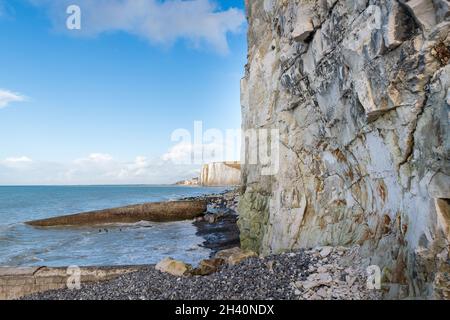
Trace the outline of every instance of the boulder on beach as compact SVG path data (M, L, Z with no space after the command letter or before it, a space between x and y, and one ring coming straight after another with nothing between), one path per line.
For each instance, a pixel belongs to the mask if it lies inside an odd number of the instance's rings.
M155 268L156 270L176 276L181 276L186 275L192 270L192 266L181 261L175 260L171 258L165 258L156 265Z
M216 272L219 268L219 267L225 263L225 260L224 260L220 258L215 258L213 259L207 259L203 260L200 262L198 267L192 271L193 276L194 275L198 275L202 276L209 275Z
M257 257L257 255L255 252L248 250L243 250L237 247L229 249L228 249L217 252L215 256L215 258L223 259L224 260L230 265L236 265L245 260L251 257Z

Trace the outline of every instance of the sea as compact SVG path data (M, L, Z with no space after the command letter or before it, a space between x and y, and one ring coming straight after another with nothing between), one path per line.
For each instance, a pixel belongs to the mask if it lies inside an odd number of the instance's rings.
M196 235L196 228L191 221L184 221L161 223L143 221L131 224L116 224L104 226L36 228L25 224L27 221L83 212L117 207L134 204L172 200L222 192L226 188L206 187L139 185L122 185L120 186L0 186L0 267L47 266L51 267L66 266L101 266L154 264L166 257L171 257L194 265L210 255L210 250L201 246L204 239Z

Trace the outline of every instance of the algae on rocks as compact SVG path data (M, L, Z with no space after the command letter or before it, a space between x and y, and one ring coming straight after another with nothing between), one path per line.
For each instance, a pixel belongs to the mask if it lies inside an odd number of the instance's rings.
M241 245L242 247L256 252L260 252L262 248L261 248L265 230L265 225L267 224L269 215L268 208L269 197L261 194L256 191L246 191L241 197L239 202L238 209L239 215L238 224L240 231Z

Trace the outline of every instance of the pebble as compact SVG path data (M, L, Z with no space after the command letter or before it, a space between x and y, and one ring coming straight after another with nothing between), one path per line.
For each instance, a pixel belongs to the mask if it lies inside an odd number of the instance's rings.
M323 266L319 266L317 269L317 272L322 273L323 273L327 272L327 268Z
M327 257L331 252L332 252L333 248L328 246L329 247L324 247L320 252L320 256L323 258Z

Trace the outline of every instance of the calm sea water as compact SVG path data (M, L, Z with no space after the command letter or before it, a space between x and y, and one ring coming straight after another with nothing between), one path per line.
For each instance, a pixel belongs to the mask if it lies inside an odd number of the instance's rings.
M81 212L115 207L139 203L169 200L190 196L195 196L223 191L225 188L213 188L170 186L53 186L7 187L0 186L0 266L61 266L78 265L82 266L144 264L155 263L168 256L194 264L209 255L209 250L200 246L204 239L195 235L196 229L190 221L163 223L142 222L133 224L109 225L106 232L103 227L53 228L45 229L35 228L24 224L25 221Z

